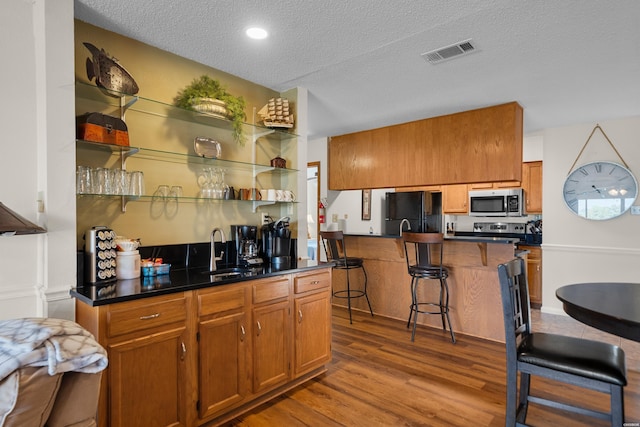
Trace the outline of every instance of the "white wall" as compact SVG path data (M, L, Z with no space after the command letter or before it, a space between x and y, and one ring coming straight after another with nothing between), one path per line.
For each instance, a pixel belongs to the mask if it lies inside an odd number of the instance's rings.
M2 129L2 149L0 173L0 201L30 220L44 226L50 231L44 235L0 237L0 318L31 316L45 316L74 318L73 303L69 296L69 288L75 284L75 204L74 183L75 157L73 43L73 0L62 0L54 2L43 0L5 0L0 18L0 35L1 51L5 59L0 70L4 101L0 107L0 125ZM44 211L38 215L38 200L42 200Z
M555 296L556 289L564 284L599 281L625 281L640 282L640 244L638 238L640 234L640 216L631 216L630 211L618 218L605 221L585 220L572 213L565 205L562 196L562 189L565 178L596 123L585 124L544 130L543 197L544 227L543 252L543 311L562 313L562 306ZM640 116L625 119L600 122L602 128L637 178L640 177L640 146L637 141L640 134ZM600 132L596 132L575 166L598 160L621 161Z

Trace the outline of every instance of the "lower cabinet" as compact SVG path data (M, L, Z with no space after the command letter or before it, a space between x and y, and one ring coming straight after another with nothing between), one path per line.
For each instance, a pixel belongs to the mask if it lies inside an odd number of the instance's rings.
M324 365L331 360L331 322L330 299L331 268L295 274L289 274L132 301L92 307L80 301L76 301L76 321L92 332L108 352L109 366L103 377L98 417L100 426L174 426L218 425L325 371Z
M527 275L530 298L531 306L535 308L540 308L542 304L542 269L541 248L538 246L527 246L521 245L520 248L529 251L527 258Z
M187 308L191 300L191 293L178 293L170 295L98 307L90 307L83 303L76 303L76 321L92 332L108 352L109 364L103 376L98 418L100 426L122 427L137 426L190 426L189 412L184 397L188 392L189 380L189 363L192 347L189 343L189 329L187 319Z
M253 281L251 286L253 301L252 326L253 338L253 392L258 393L272 389L276 386L284 383L290 378L291 360L290 342L292 338L291 329L291 305L289 297L291 293L290 276L288 275Z
M199 392L198 417L204 419L222 413L228 408L239 405L246 400L250 393L251 375L250 358L249 312L247 286L225 286L196 291L198 306L198 388Z
M294 357L294 375L298 376L325 364L331 360L331 271L298 274L294 278L294 340L295 344Z

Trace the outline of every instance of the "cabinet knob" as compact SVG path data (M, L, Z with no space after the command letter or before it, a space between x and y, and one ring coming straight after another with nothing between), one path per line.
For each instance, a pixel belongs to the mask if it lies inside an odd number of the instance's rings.
M183 361L184 361L187 350L186 351L186 346L184 342L181 342L181 348L182 350L180 359Z
M260 336L261 332L261 326L260 321L257 321L257 336Z
M245 329L243 325L241 325L241 336L240 338L241 342L244 342L245 337L246 333Z
M299 323L301 323L303 318L303 314L301 310L302 309L299 309L298 314L298 319Z

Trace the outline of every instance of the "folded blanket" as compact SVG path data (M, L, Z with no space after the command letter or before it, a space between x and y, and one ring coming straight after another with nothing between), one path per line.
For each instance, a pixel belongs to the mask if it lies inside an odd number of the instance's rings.
M50 376L58 373L72 371L90 373L101 372L108 364L106 351L95 339L92 334L76 323L65 319L39 318L22 318L0 321L0 382L18 368L29 366L34 367L47 366Z

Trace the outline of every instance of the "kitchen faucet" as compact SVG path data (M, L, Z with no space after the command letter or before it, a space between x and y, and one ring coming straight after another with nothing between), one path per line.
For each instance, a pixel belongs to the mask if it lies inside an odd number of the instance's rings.
M214 228L211 233L210 239L211 253L210 258L209 271L217 271L217 266L216 261L222 261L224 254L224 249L220 251L220 256L216 257L215 254L215 240L214 242L216 232L219 232L221 237L221 243L226 243L225 236L223 230L219 228Z
M404 218L400 223L400 237L402 237L403 226L406 221L407 227L407 231L411 231L411 227L410 223L408 219Z

